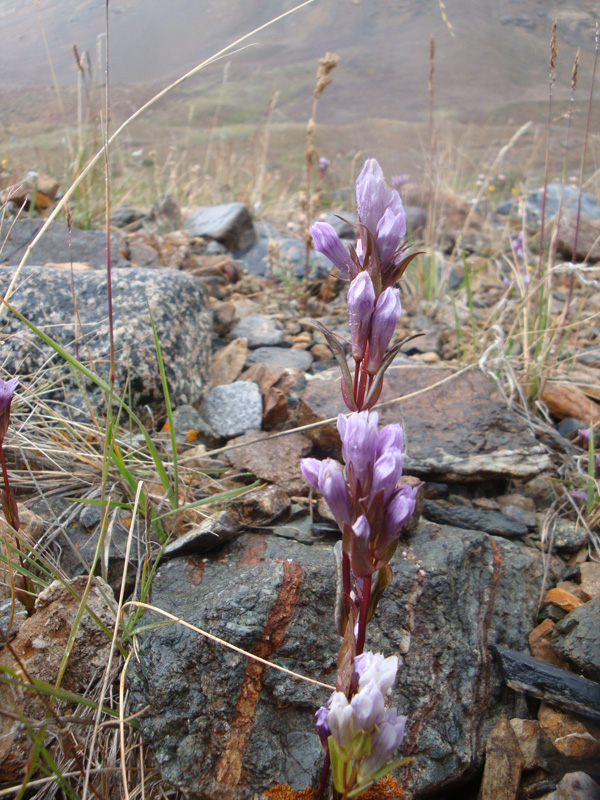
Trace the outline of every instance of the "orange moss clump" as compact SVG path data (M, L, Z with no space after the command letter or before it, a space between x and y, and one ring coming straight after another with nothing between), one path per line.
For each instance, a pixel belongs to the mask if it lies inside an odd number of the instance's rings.
M379 783L369 789L361 795L362 800L397 800L402 797L402 789L394 778L390 774L382 779ZM303 790L292 790L288 784L280 784L265 791L265 794L276 800L314 800L314 791L311 787Z

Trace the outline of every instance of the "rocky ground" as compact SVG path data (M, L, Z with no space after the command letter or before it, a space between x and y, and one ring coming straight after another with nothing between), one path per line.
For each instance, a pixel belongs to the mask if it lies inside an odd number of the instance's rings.
M523 304L520 289L532 277L525 266L520 277L496 243L512 209L484 215L460 198L445 196L436 238L441 290L426 303L416 275L407 274L398 339L419 332L393 364L379 405L380 421L404 423L406 480L423 480L418 510L392 562L394 576L368 632L368 647L404 658L392 700L409 718L403 753L416 759L395 776L406 798L597 798L600 794L600 581L599 516L585 512L587 460L578 431L600 422L600 291L592 273L577 271L571 313L577 324L559 355L549 360L534 404L522 402L526 358L506 345ZM309 282L303 285L305 246L292 229L254 222L243 203L183 212L168 198L160 198L150 212L133 208L114 209L112 252L117 383L168 462L170 435L151 322L155 323L168 382L179 465L179 501L187 510L165 520L166 546L126 508L114 509L93 608L111 630L123 580L128 596L140 598L139 568L162 555L152 583L152 605L281 666L331 684L340 643L333 622L335 524L322 500L309 492L298 465L304 455L340 457L335 418L344 411L335 361L314 320L347 337L344 285L329 274L328 262L312 254ZM298 791L318 781L320 744L312 729L314 711L327 697L325 690L231 652L178 624L142 632L127 673L130 711L143 710L138 726L165 784L194 799L258 797L279 783ZM22 378L7 449L29 542L80 592L99 540L100 506L75 504L69 497L99 497L100 462L90 418L104 403L103 391L86 375L78 381L23 323L8 315L3 322L2 359L6 373ZM104 376L109 359L104 241L101 234L67 229L56 223L33 251L11 301L21 313ZM54 584L39 595L34 615L10 620L11 658L34 678L53 684L77 606ZM39 721L48 708L3 684L0 748L0 781L19 782L31 748L19 714ZM63 684L80 693L97 678L104 647L81 629ZM3 295L42 220L21 218L4 231L0 291ZM159 514L165 509L164 490L150 474L140 434L124 433L118 444L124 461L149 483L149 499ZM587 265L599 262L600 210L588 196L578 242ZM427 227L428 198L409 186L404 195L415 240ZM570 271L553 275L548 312L557 325L568 299ZM572 247L573 217L568 208L557 234L557 260ZM135 490L113 469L110 499L127 504ZM528 198L533 253L540 198ZM45 419L43 446L34 438L36 418ZM354 230L331 214L328 219L350 238ZM458 233L462 232L466 258L457 257ZM162 618L147 611L144 623Z

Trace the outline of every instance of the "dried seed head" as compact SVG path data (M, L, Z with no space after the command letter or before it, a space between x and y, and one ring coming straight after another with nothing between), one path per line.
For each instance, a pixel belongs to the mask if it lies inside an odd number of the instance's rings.
M572 72L571 81L571 88L574 93L577 83L578 72L580 55L580 49L578 48L575 59Z
M553 74L555 67L558 54L557 35L557 19L555 19L552 27L550 49L550 69Z
M316 85L314 91L315 98L320 98L324 90L333 80L329 77L330 72L336 67L340 57L336 54L327 52L324 58L319 59L319 64L318 68Z

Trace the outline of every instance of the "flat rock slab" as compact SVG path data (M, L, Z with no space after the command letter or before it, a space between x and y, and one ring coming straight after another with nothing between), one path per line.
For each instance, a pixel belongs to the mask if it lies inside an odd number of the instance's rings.
M158 333L172 405L195 404L203 399L209 384L211 316L201 282L185 273L166 269L129 268L112 270L115 351L115 384L117 392L130 391L134 409L140 411L148 404L156 414L164 410L164 398L150 318L151 311ZM75 272L74 282L79 324L76 330L70 270L41 267L25 267L21 274L19 287L9 300L16 309L75 356L77 340L81 359L99 375L106 377L109 371L110 353L106 273L94 270ZM88 412L68 368L55 353L9 312L3 321L2 362L7 373L18 375L24 382L43 369L52 370L52 379L64 380L46 399L65 400L82 414ZM4 295L16 268L0 268L0 293ZM93 403L104 403L100 390L90 380L85 383Z
M416 396L378 409L381 424L400 423L404 424L405 472L447 480L478 480L486 478L532 477L551 466L550 460L520 417L506 405L491 379L474 369ZM303 425L322 421L347 412L341 396L339 371L317 375L308 382L301 404L299 424ZM433 385L453 374L452 369L407 365L390 368L386 374L380 404ZM325 453L340 457L340 442L336 427L334 421L306 432Z
M249 433L236 439L234 445L246 445L230 450L227 454L229 460L237 469L248 470L258 477L282 488L290 495L305 495L308 491L308 486L300 470L300 459L308 455L312 448L312 442L300 432L278 437L274 437L265 432Z
M557 624L551 636L552 645L554 649L560 656L569 660L575 668L586 676L600 682L600 596L572 611Z
M402 754L415 756L417 761L395 773L407 799L423 797L472 773L482 762L487 735L500 717L515 717L515 696L504 688L500 670L489 649L493 643L524 650L535 617L543 566L539 553L516 542L470 531L422 523L408 544L401 544L392 562L395 578L384 594L367 634L367 649L404 658L390 702L409 717ZM329 691L250 661L177 624L146 631L138 637L139 662L127 672L135 708L150 707L139 719L143 740L151 747L163 778L193 800L258 798L265 789L281 782L298 789L317 784L323 756L314 728L314 711L329 698ZM177 558L159 568L153 584L153 604L263 658L332 685L340 643L333 621L334 574L331 542L308 545L274 536L245 534L210 557ZM143 624L159 619L158 615L144 614Z
M86 263L96 269L106 269L106 239L104 231L87 231L72 227L70 233L67 226L59 223L52 223L32 252L28 262L43 265L51 263ZM0 255L0 263L15 266L19 264L29 245L46 222L42 219L19 219L10 226L6 225L2 233L3 246ZM114 234L111 238L111 262L113 267L126 267L128 263L121 254L119 249L120 241Z

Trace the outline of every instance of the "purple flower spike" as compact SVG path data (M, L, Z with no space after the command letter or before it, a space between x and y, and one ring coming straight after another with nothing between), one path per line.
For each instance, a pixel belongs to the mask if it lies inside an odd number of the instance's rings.
M356 188L358 215L361 222L375 235L380 221L388 208L396 215L403 212L402 202L397 191L388 187L385 182L382 170L378 162L374 159L368 159L365 164L356 182Z
M342 748L349 749L353 733L352 726L353 710L346 697L343 692L334 692L329 702L329 711L327 720L331 733Z
M384 427L379 433L377 447L377 457L379 457L389 450L396 450L402 453L403 449L403 427L399 424L391 424Z
M317 489L319 488L319 480L323 462L317 459L311 458L303 458L300 465L303 476L309 485Z
M375 304L375 290L370 276L363 270L351 283L347 298L352 344L352 357L358 361L362 360L369 333L369 327Z
M347 249L338 236L333 226L325 222L317 222L311 226L310 230L316 250L326 256L340 271L346 279L352 279L357 273L357 268L352 259Z
M399 294L399 290L390 287L382 292L378 299L371 323L371 329L368 373L375 374L385 355L388 346L401 315L401 306Z
M316 719L316 726L318 734L322 742L326 741L331 732L328 722L329 709L325 706L321 706L315 715Z
M18 378L13 378L6 381L0 379L0 415L4 413L8 407L9 407L19 382Z

